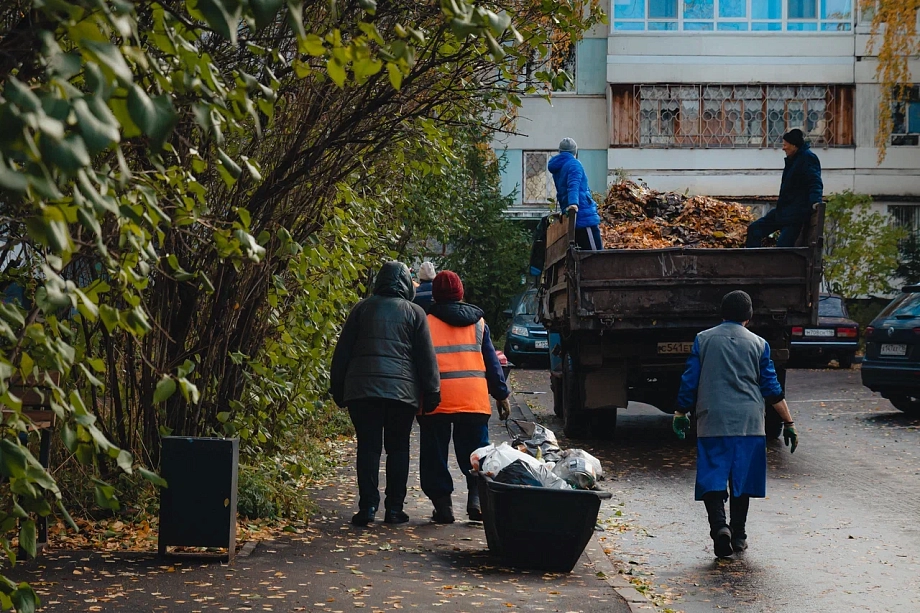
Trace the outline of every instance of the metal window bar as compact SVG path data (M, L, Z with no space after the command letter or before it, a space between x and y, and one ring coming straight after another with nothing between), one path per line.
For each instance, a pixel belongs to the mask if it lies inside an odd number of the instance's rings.
M550 202L553 186L552 178L547 168L548 161L554 152L540 151L525 151L523 155L523 171L524 175L523 188L523 204L546 204Z
M839 95L838 86L734 85L705 84L695 85L636 85L633 89L639 120L634 125L635 133L632 141L640 146L675 148L780 148L783 133L797 127L804 131L812 145L826 147L849 146L851 142L838 142L838 123L848 119L835 115Z

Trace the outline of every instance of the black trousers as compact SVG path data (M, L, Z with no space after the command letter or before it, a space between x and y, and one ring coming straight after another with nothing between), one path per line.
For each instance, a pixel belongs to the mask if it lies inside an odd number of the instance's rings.
M748 513L750 497L746 495L729 497L728 492L722 491L718 492L708 492L703 495L703 500L706 508L711 529L711 535L714 539L717 532L726 525L730 526L733 538L739 538L746 539L746 521ZM727 524L724 503L726 498L730 498L730 523Z
M351 402L348 411L356 431L357 441L357 451L356 466L360 509L379 508L380 499L379 486L379 473L381 453L386 450L386 489L385 510L401 511L406 497L409 465L410 436L414 417L417 411L415 407L401 402L387 399L365 399Z

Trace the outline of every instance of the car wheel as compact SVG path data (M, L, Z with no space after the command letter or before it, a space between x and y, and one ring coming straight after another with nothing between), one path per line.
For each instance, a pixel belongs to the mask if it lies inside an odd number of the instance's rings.
M891 395L887 397L894 407L900 411L912 416L920 416L920 397L905 395Z
M838 359L838 364L841 369L850 369L853 363L854 359L854 354L842 354Z

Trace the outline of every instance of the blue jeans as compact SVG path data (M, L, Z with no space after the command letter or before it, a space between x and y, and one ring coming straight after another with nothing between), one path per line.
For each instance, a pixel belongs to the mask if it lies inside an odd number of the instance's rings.
M436 500L450 495L454 488L448 465L449 445L452 437L457 462L469 485L475 486L470 458L471 453L477 449L489 444L488 423L489 416L482 414L461 413L459 414L437 414L416 416L420 426L420 478L422 490L429 499Z
M779 229L780 234L777 240L776 247L793 247L804 225L803 221L794 222L778 221L775 208L761 218L751 223L748 229L745 247L754 248L762 246L762 240Z

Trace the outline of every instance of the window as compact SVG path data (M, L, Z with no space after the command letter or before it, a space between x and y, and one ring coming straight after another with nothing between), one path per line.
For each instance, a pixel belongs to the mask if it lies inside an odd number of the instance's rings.
M550 198L555 196L555 187L551 174L547 168L548 161L557 152L545 151L524 151L523 156L524 173L523 190L523 204L545 204L550 202Z
M898 101L895 93L896 100L892 107L892 114L893 126L891 140L892 146L915 146L920 145L920 86L913 86L906 89L904 101Z
M761 31L781 31L812 32L850 31L852 27L853 0L612 0L613 14L612 29L616 31L726 31L730 32Z
M841 298L834 296L821 296L819 300L819 317L829 317L842 318L849 317L844 303Z
M802 128L813 146L848 146L853 144L853 86L706 85L656 85L612 86L612 146L695 148L781 147L782 134L795 127Z

